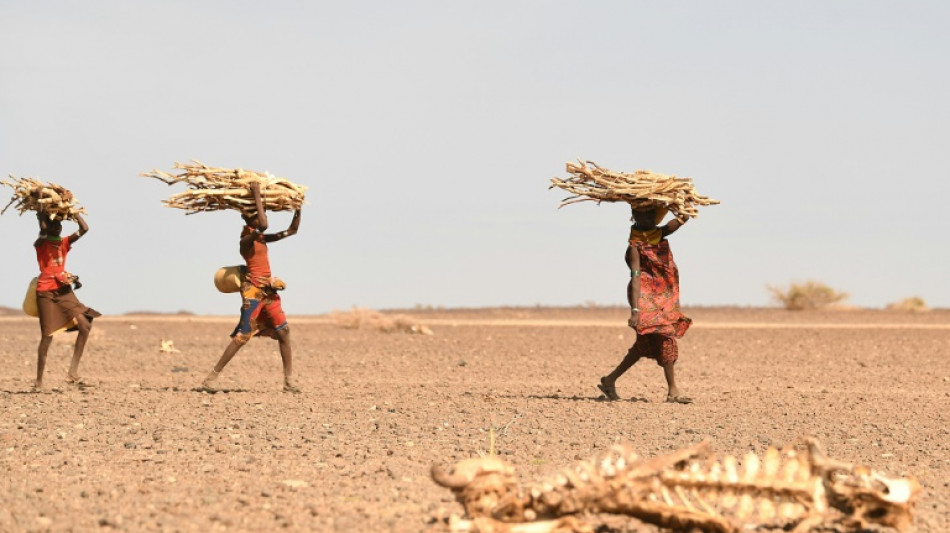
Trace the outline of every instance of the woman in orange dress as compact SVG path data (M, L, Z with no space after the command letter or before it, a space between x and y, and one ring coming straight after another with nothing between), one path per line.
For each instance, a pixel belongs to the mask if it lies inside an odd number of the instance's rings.
M300 391L293 379L290 331L277 291L284 288L283 282L272 275L269 263L267 243L278 241L297 233L300 222L301 210L296 210L289 228L278 233L265 234L268 223L261 196L259 183L251 183L256 210L253 214L241 213L245 223L240 240L240 252L246 263L241 291L242 301L241 317L231 336L231 341L215 366L202 383L200 389L211 392L218 390L215 383L219 375L241 347L255 336L268 336L278 341L284 376L283 391L296 393Z
M618 366L609 374L601 378L598 387L609 400L619 400L614 382L642 357L653 359L663 368L668 388L666 402L681 403L692 403L692 399L680 393L675 380L675 364L678 358L677 339L684 336L692 321L681 313L679 299L679 274L666 237L675 232L685 223L685 219L675 219L662 226L657 226L668 212L662 208L632 209L634 223L631 227L626 259L631 275L627 293L631 314L627 324L636 331L636 340Z

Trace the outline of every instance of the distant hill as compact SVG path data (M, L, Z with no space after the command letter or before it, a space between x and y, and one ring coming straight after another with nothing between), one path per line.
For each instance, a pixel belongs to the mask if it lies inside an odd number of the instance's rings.
M195 313L187 310L180 310L176 312L163 312L143 310L137 311L132 311L124 313L124 315L129 316L157 316L166 316L170 315L177 316L195 316Z
M0 306L0 316L21 316L25 313L20 309L12 308Z

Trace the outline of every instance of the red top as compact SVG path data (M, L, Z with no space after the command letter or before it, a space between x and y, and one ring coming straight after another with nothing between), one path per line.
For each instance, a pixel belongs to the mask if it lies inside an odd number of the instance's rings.
M268 250L262 234L256 236L250 246L241 246L241 255L245 259L247 268L246 276L248 281L257 287L261 287L267 284L267 280L272 276L268 256ZM255 230L250 226L245 226L242 231L242 238Z
M67 254L71 248L69 238L61 238L57 240L41 237L34 244L40 271L36 291L54 291L59 289L61 285L68 284L65 268Z

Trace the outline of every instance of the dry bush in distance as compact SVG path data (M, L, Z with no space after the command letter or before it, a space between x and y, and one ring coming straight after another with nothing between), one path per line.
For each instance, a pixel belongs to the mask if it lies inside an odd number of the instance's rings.
M433 331L413 318L404 314L386 315L372 309L354 307L349 311L343 311L335 310L330 313L330 317L336 326L346 329L370 329L386 333L402 333L432 335Z
M930 309L923 298L915 296L914 297L906 298L897 302L888 304L886 308L889 310L908 312L923 312L930 311Z
M771 286L767 287L774 299L780 303L786 310L806 310L823 308L842 301L848 297L847 293L837 291L819 281L810 280L802 283L791 283L787 289Z

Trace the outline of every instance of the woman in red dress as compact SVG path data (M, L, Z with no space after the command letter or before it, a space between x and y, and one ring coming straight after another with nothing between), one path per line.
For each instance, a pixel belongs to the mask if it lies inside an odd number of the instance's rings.
M268 256L267 243L278 241L297 233L300 222L301 210L296 210L289 228L278 233L265 234L268 223L261 196L259 183L252 183L251 187L254 198L256 213L241 213L245 223L240 240L240 252L246 264L241 290L242 302L241 318L231 335L231 341L215 366L202 383L200 390L212 392L217 390L215 382L221 372L241 347L245 345L253 336L268 336L278 341L284 376L283 391L296 393L300 391L292 377L292 352L290 340L290 331L277 291L284 288L283 282L271 274Z
M653 359L663 368L668 388L667 402L680 403L692 403L692 399L681 394L675 382L675 364L678 358L677 339L683 336L692 322L681 313L679 301L679 274L666 237L677 230L685 223L685 219L675 219L663 226L658 226L667 212L664 208L632 209L634 223L631 227L629 243L626 254L626 261L632 273L627 292L631 313L628 323L636 332L636 340L616 369L601 379L598 387L609 400L619 400L614 382L642 357Z
M90 229L80 214L74 217L80 228L66 238L61 237L62 225L61 220L51 220L46 213L40 211L37 215L40 231L39 237L34 243L40 274L37 279L36 294L41 336L38 348L37 373L33 388L38 391L43 385L43 376L49 347L55 334L64 331L78 331L70 366L65 379L68 384L83 386L90 385L79 377L78 369L91 329L93 319L102 315L79 302L71 286L80 287L79 279L65 270L67 255L72 246Z

